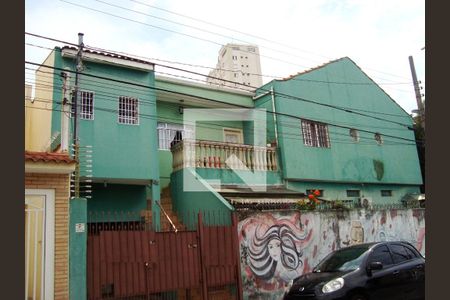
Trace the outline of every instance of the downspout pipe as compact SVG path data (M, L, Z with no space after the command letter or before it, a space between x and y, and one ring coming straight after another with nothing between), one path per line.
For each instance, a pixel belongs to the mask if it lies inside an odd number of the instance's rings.
M270 92L271 93L272 107L272 112L274 124L274 129L276 144L278 148L278 131L277 122L276 109L275 105L274 90L272 85Z

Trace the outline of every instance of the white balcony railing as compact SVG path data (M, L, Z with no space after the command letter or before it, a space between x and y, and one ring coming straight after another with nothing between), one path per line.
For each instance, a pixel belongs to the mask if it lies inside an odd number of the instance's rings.
M173 158L173 172L188 167L224 169L233 169L269 171L275 171L278 169L277 162L276 147L265 147L221 142L198 140L184 140L171 147ZM232 160L233 154L237 159Z

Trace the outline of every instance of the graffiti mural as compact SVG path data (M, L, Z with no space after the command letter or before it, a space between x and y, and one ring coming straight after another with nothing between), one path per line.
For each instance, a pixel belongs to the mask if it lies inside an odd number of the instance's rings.
M301 212L297 211L257 213L241 217L238 227L238 231L241 255L241 264L244 295L244 299L281 299L290 280L308 272L331 251L344 247L365 242L391 240L403 240L412 243L424 256L425 252L425 217L424 210L403 209L405 210L386 210L374 211L356 210L341 212L334 211L318 212Z
M303 250L310 242L313 230L310 222L300 220L300 213L295 213L288 216L284 216L269 214L261 214L247 219L239 224L239 238L241 247L243 274L245 274L244 283L244 289L253 291L253 298L258 299L263 299L265 294L268 296L275 291L283 291L289 281L301 275L304 267L303 254Z

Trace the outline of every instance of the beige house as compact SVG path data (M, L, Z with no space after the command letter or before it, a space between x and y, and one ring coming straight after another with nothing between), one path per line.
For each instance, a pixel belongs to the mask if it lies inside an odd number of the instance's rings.
M34 152L25 151L25 291L26 299L69 299L69 209L70 187L70 174L75 168L75 161L66 154L56 153Z

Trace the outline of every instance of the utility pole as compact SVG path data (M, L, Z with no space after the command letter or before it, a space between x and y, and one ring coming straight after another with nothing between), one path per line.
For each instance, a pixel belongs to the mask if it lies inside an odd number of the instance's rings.
M61 72L61 76L63 79L63 98L62 102L61 125L61 148L62 152L69 152L69 127L70 101L69 103L70 91L69 83L70 81L70 73L66 72Z
M74 98L74 117L73 115L74 120L73 141L74 153L74 157L76 161L76 165L74 177L74 194L75 198L80 198L80 173L79 152L78 129L78 121L79 93L79 81L80 73L82 70L82 53L84 44L83 43L83 39L84 33L78 33L78 50L76 58L76 66Z
M420 91L419 83L417 80L416 72L415 70L413 58L412 56L409 56L409 62L413 80L414 87L416 98L418 110L420 121L422 128L425 128L425 111L424 106L422 101L422 97Z

